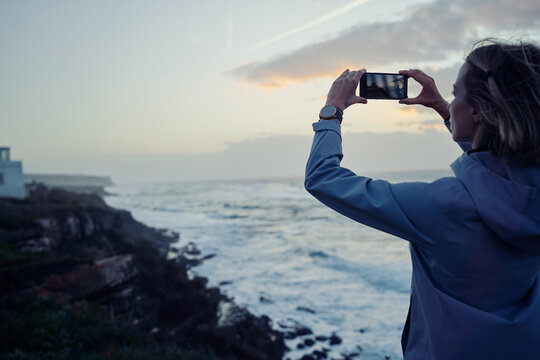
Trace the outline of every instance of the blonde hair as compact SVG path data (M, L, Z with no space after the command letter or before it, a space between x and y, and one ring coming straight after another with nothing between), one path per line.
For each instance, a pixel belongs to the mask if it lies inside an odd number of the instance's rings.
M507 159L515 159L522 164L540 164L540 48L532 43L519 42L515 44L510 44L492 39L485 39L475 44L472 50L466 58L466 62L470 65L465 76L466 98L469 105L480 114L480 120L487 132L487 144L490 151Z

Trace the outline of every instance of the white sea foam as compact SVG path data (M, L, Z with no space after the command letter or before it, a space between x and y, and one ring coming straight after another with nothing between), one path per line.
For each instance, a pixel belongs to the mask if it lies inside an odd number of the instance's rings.
M408 307L411 269L407 242L359 224L330 210L311 197L303 188L302 179L292 180L176 183L121 186L107 189L118 195L106 198L109 205L131 211L135 218L151 226L170 229L181 233L180 246L192 241L206 254L213 253L217 255L194 270L209 279L209 286L216 286L221 282L230 282L220 288L255 314L271 316L276 327L278 322L293 319L313 329L315 335L330 335L333 331L344 340L339 346L325 346L332 349L330 356L339 357L339 353L358 351L357 346L362 346L362 359L401 358L400 338ZM441 176L447 176L447 171L386 174L393 181L429 181ZM293 350L288 356L294 359L306 352ZM291 340L287 345L294 349L298 340ZM297 308L311 309L315 313ZM321 348L320 343L311 349Z

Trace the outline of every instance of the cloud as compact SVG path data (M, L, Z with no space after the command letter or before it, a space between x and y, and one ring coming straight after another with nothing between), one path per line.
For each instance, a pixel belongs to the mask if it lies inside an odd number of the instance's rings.
M461 65L461 61L445 67L436 68L429 66L423 68L423 71L435 79L436 85L443 97L444 97L449 101L453 97L451 96L452 86L456 80L457 74ZM409 79L409 89L408 93L409 97L413 97L417 95L417 93L414 93L414 87L416 87L418 93L420 90L420 84L417 85L413 79ZM421 112L426 112L424 111L432 112L432 110L424 107L416 107Z
M460 0L454 1L438 0L431 3L421 5L413 9L410 14L400 21L364 25L360 24L344 31L331 39L308 45L286 54L282 54L268 60L248 63L229 71L233 76L256 85L278 87L321 77L333 77L347 67L363 67L367 68L395 63L414 64L429 62L446 61L452 57L456 51L461 51L474 40L480 38L482 33L519 32L533 31L537 35L537 29L540 24L540 7L537 0L512 1L508 0Z
M414 130L421 133L427 133L435 131L445 133L449 132L448 131L444 124L442 119L434 119L430 120L422 120L404 121L396 122L395 125L400 126L409 130Z
M406 115L418 115L420 112L419 108L415 107L399 107L398 110L399 111Z

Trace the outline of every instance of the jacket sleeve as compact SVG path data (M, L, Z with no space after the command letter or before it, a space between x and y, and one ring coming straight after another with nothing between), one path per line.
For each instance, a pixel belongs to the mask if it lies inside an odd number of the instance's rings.
M392 184L386 181L373 179L357 175L350 170L339 165L343 157L341 143L340 123L336 120L326 120L313 124L315 135L306 168L305 187L310 194L332 209L358 222L405 239L425 248L433 246L443 236L446 223L446 218L444 202L453 184L452 178L444 178L432 183L417 182Z

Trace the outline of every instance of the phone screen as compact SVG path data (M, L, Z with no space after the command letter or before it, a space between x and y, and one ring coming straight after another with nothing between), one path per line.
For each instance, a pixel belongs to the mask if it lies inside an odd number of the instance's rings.
M385 73L365 73L360 80L360 96L369 99L382 99L397 100L407 98L407 76L399 74Z

